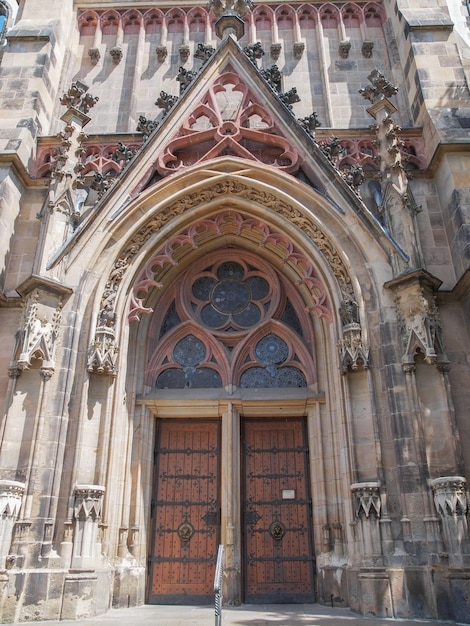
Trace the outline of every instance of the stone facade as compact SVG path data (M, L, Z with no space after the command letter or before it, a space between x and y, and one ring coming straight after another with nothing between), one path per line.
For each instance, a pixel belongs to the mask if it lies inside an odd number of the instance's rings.
M0 72L0 392L2 403L0 463L0 615L3 622L80 618L146 602L208 600L196 567L216 571L213 556L188 556L205 539L225 545L224 602L289 601L295 568L280 562L302 562L313 582L300 599L349 607L362 615L448 619L470 624L470 549L468 529L470 321L470 152L469 36L466 4L393 0L351 3L243 2L185 3L49 0L0 1L4 19ZM281 480L272 520L263 520L267 496L251 493L249 485L271 485ZM204 480L214 488L200 528L190 500L201 500ZM250 577L260 561L271 563L277 591ZM218 455L215 465L183 470L178 464L196 452L203 459ZM283 512L298 501L309 513L302 524ZM270 461L248 472L247 455L270 453ZM292 422L305 443L272 443L286 435ZM188 573L172 584L168 572L176 559ZM246 444L258 422L262 444ZM168 520L179 505L182 517L172 526ZM246 549L257 536L261 552Z

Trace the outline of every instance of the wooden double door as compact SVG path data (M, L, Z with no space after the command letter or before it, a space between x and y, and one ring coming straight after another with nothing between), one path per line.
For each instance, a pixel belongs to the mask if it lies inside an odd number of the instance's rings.
M304 420L299 418L285 419L246 419L242 421L241 500L242 546L238 546L242 555L242 584L244 591L243 601L251 603L275 603L312 602L314 598L314 566L311 527L311 504L309 495L308 454ZM153 541L150 559L150 579L149 602L187 604L213 602L213 582L218 544L220 543L221 476L220 422L213 420L159 420L155 467L155 498L152 503ZM225 485L224 497L233 497L232 485Z

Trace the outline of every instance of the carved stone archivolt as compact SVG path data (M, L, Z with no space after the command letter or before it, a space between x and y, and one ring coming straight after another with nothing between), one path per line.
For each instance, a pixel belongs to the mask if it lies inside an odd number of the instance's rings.
M107 319L106 327L110 337L114 331L116 322L115 305L118 289L127 270L138 253L150 238L173 220L185 213L217 198L236 196L267 208L281 216L302 231L320 251L333 272L344 300L354 299L353 287L349 273L341 257L331 241L315 223L299 210L273 194L236 180L226 180L208 187L202 191L189 194L168 205L151 218L131 239L116 260L110 273L101 299L100 310L96 333L90 348L89 369L99 371L95 364L94 340L99 336L98 330L102 325L100 320ZM299 284L304 282L314 296L313 310L320 311L319 306L324 306L315 294L317 278L311 275L311 267L299 277ZM178 262L172 257L171 247L167 247L159 256L159 266ZM145 284L145 290L161 286L154 271ZM285 262L291 261L295 266L301 256L293 249L285 258ZM178 245L186 243L192 246L191 239L197 235L189 230ZM134 299L131 308L142 306L134 292ZM240 224L248 227L250 221L240 216ZM327 307L322 309L331 320L331 310ZM118 351L114 338L109 350ZM286 237L273 231L270 236L277 237ZM144 287L142 276L139 289ZM210 228L218 228L216 221ZM262 245L263 237L258 242ZM263 229L269 228L265 223ZM109 360L114 361L109 354ZM265 244L270 240L266 239Z
M299 276L297 284L306 286L311 296L311 303L310 310L319 316L331 320L331 313L328 302L326 289L314 271L311 263L306 256L296 249L285 235L259 220L255 220L237 212L230 211L222 213L193 225L183 233L179 233L173 240L168 241L165 245L147 264L140 278L134 286L131 308L128 318L138 320L141 313L151 313L152 309L145 307L141 295L147 293L151 288L161 286L159 274L162 269L169 265L175 265L178 261L174 256L174 250L178 250L178 259L180 259L185 248L189 252L198 247L207 240L208 233L212 232L214 237L233 234L255 240L261 248L269 245L280 259L282 265L291 263Z

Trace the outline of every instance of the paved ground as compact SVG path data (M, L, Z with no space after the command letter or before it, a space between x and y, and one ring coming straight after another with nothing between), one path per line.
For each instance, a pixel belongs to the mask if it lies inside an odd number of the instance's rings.
M347 609L333 609L316 604L306 605L244 605L240 607L223 609L222 614L221 626L339 626L410 626L420 624L424 626L433 626L454 624L454 622L415 620L374 619L361 617L353 614ZM136 608L112 610L98 617L74 621L65 620L60 622L34 622L34 624L88 626L213 626L215 622L214 609L209 607L144 605Z

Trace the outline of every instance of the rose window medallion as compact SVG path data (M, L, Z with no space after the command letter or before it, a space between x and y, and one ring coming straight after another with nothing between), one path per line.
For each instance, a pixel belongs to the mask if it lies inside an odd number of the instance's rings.
M192 285L191 291L195 308L202 322L208 327L215 330L226 330L230 327L234 330L248 329L259 323L265 315L264 303L268 300L271 291L269 284L266 279L258 275L251 275L249 269L234 261L223 262L214 272L209 270L195 280Z

